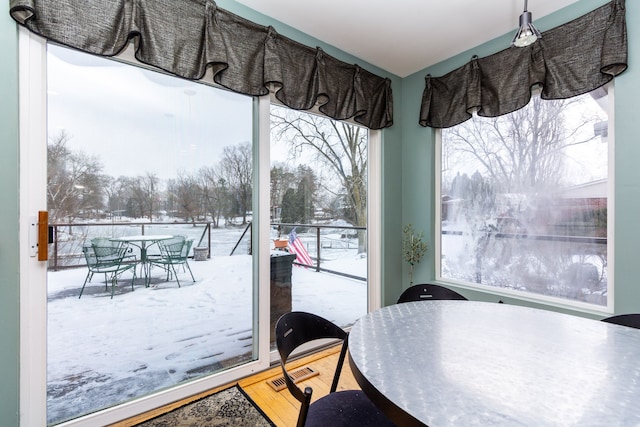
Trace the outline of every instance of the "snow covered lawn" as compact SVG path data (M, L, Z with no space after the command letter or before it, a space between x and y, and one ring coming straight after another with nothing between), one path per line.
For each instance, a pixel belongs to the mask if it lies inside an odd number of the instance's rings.
M81 268L48 273L48 421L52 423L121 403L193 378L238 364L251 359L253 302L251 257L247 255L217 256L202 262L189 261L197 282L191 282L188 272L180 274L181 289L175 281L165 282L163 272L158 269L152 270L152 286L144 288L142 278L136 281L135 291L131 292L130 273L125 273L112 300L98 274L86 287L81 299L77 299L87 271ZM366 313L366 282L294 267L292 279L292 310L312 311L345 327ZM326 265L330 269L343 270L337 263L348 263L356 274L366 271L366 258L353 257L349 259L342 258Z

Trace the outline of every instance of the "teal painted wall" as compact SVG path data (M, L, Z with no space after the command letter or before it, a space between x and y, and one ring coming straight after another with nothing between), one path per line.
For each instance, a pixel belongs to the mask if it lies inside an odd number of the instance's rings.
M640 289L637 278L638 255L640 251L640 228L637 223L640 216L640 169L637 164L640 154L640 145L637 141L637 125L640 121L640 70L636 69L640 55L640 2L626 1L626 16L629 41L629 66L626 72L615 80L615 240L615 264L614 268L615 292L614 301L616 313L640 312ZM434 162L435 130L417 125L425 75L441 76L468 62L473 55L484 57L508 47L513 34L507 34L405 78L402 87L402 103L403 151L402 156L403 224L413 223L415 229L424 231L430 250L414 272L414 282L433 280L435 276L435 252L433 248L435 225L434 183L435 177ZM603 0L580 0L574 4L544 18L534 20L541 32L572 20L608 2ZM496 301L501 298L505 302L535 306L540 304L502 297L491 294L460 289L461 293L473 299ZM403 265L404 288L408 286L408 265ZM568 310L558 310L594 317L598 316Z
M4 426L18 426L19 398L19 381L18 377L19 359L19 287L18 274L19 268L18 249L18 214L19 210L18 187L18 87L17 32L14 22L9 16L9 2L4 2L0 10L0 76L0 157L0 230L0 304L0 398L0 423Z

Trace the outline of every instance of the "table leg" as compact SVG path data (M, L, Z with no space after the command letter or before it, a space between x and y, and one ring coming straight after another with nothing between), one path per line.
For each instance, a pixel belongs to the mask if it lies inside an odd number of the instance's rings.
M150 283L150 266L147 261L147 257L146 244L143 240L143 242L141 242L141 267L144 271L144 273L145 287L149 287Z

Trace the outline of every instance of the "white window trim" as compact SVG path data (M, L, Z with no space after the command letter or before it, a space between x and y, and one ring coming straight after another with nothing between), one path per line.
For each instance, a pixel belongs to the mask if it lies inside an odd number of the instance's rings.
M46 425L46 340L47 312L46 284L47 263L38 261L29 254L29 230L30 218L46 208L46 53L44 39L34 35L24 28L19 27L19 77L20 201L19 227L20 251L20 389L20 425L27 426Z
M442 196L441 189L442 151L442 129L435 129L435 206L435 262L436 280L443 283L449 283L457 287L474 291L480 291L490 295L515 299L530 303L546 305L566 310L598 315L612 315L615 311L614 303L615 282L614 278L615 268L614 241L615 229L615 112L614 86L613 82L607 85L608 97L608 185L607 208L607 271L608 277L607 306L600 306L583 302L519 291L493 287L485 285L459 281L441 276L441 241L442 231L441 202ZM538 88L531 92L534 96L540 94L540 89Z
M368 312L373 311L382 307L382 288L381 284L382 249L382 146L382 131L378 130L369 130L368 151L368 169L367 228L368 232L367 241L368 246L367 251L368 271L367 275L368 283Z

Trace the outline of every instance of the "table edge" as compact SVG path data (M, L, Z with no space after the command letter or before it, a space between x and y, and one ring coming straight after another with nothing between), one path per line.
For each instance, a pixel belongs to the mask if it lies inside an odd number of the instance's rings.
M426 427L428 426L411 415L390 400L379 391L367 380L359 370L356 364L353 360L349 351L349 364L354 377L364 393L374 404L380 410L393 422L398 426L409 427Z

